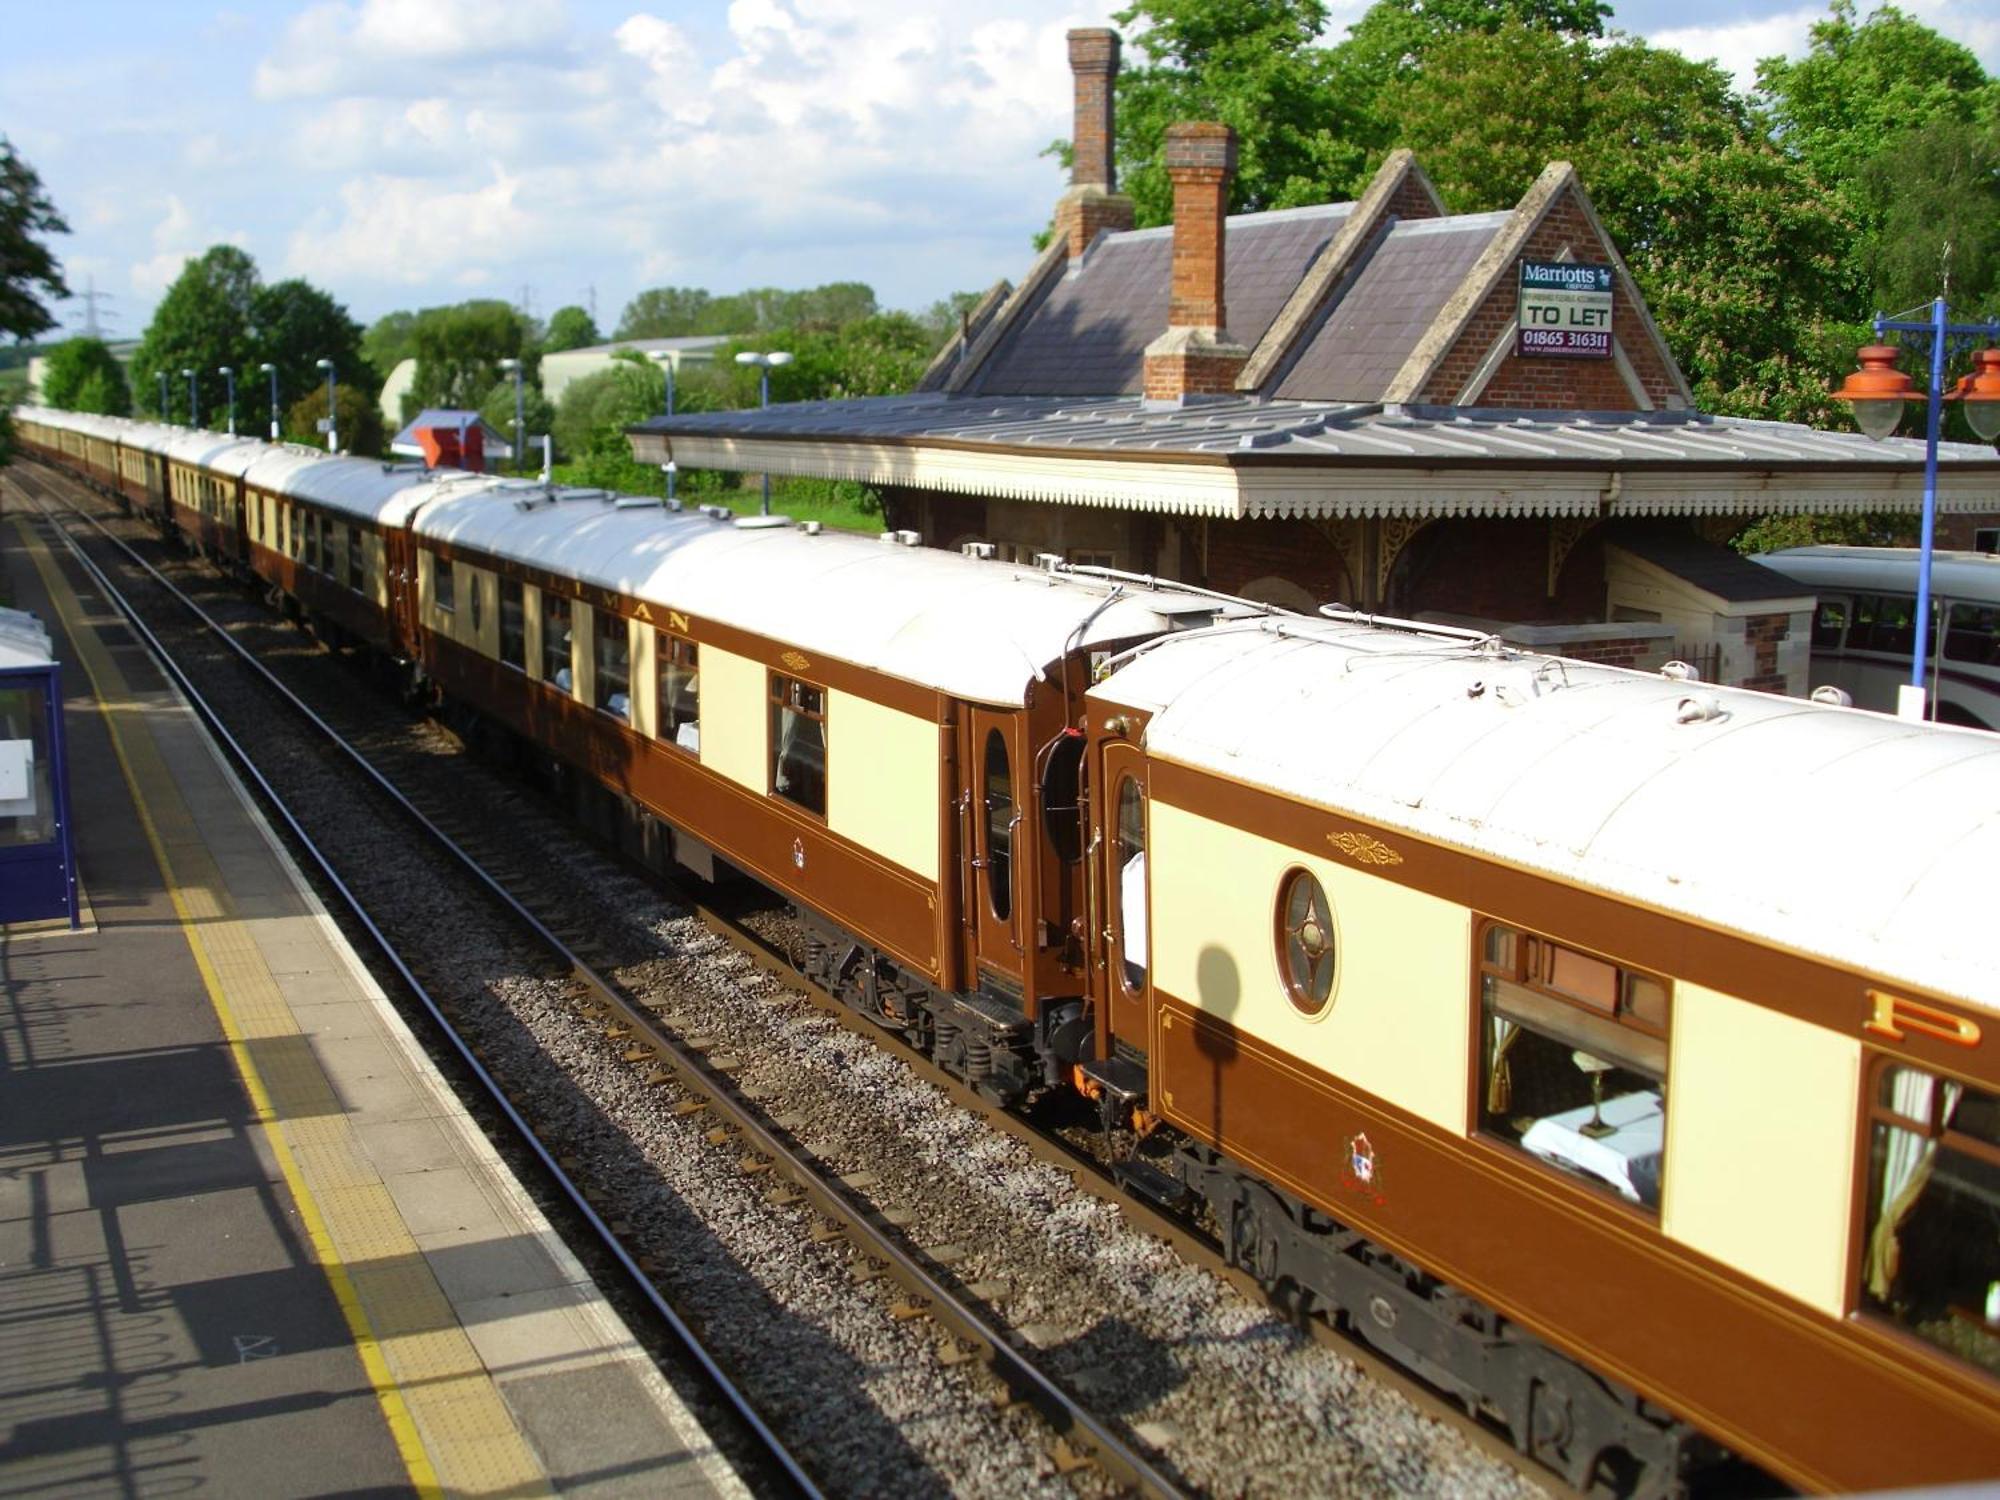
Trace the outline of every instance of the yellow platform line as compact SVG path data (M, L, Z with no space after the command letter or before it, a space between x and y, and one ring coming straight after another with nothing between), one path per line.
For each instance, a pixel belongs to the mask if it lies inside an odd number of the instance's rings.
M11 524L41 575L92 686L139 819L257 1121L297 1205L306 1237L329 1283L409 1478L420 1494L548 1494L546 1475L496 1390L388 1192L360 1146L332 1086L262 958L249 924L233 916L222 878L116 662L79 610L52 556L25 520Z

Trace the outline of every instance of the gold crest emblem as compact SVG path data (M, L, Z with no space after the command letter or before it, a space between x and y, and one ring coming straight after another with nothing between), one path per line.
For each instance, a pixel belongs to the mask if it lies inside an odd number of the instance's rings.
M1394 866L1403 863L1403 856L1388 845L1367 835L1352 831L1327 835L1330 846L1361 864L1377 866Z

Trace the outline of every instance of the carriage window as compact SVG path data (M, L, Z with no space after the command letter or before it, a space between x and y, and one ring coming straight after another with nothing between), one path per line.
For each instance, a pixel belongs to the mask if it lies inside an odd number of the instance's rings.
M274 508L274 502L269 495L263 497L262 514L262 526L260 539L268 545L273 534Z
M570 692L572 684L572 652L570 602L561 596L544 591L541 595L542 621L542 678L564 692Z
M1115 858L1117 873L1116 898L1124 983L1129 990L1141 991L1146 985L1149 956L1146 895L1145 809L1143 793L1137 779L1127 775L1120 781L1116 802Z
M993 918L1004 923L1011 914L1011 840L1015 821L1010 759L1003 733L995 727L987 734L984 755L988 896Z
M1954 603L1950 608L1944 639L1944 654L1949 659L1987 666L2000 665L2000 608Z
M658 737L681 748L698 754L700 749L698 650L696 642L660 631L656 641L658 722Z
M319 544L323 571L332 577L337 571L337 558L334 548L334 527L330 517L321 516L319 527Z
M1835 650L1841 647L1846 627L1848 607L1844 600L1821 600L1816 611L1812 637L1812 648L1822 650Z
M629 633L625 618L599 609L593 611L594 707L629 723Z
M1332 995L1337 969L1336 935L1328 898L1318 879L1305 869L1292 869L1280 884L1277 905L1277 938L1280 969L1288 998L1297 1011L1311 1018L1324 1013Z
M349 526L348 531L348 586L360 593L365 591L366 575L364 534L359 526Z
M823 816L826 810L826 738L824 689L774 672L771 676L771 742L773 749L772 792L814 813Z
M1869 1205L1865 1227L1861 1303L1867 1311L1887 1317L1916 1336L1992 1374L2000 1375L2000 1095L1885 1059L1878 1060L1870 1108Z
M526 660L524 586L519 580L503 576L499 581L500 653L503 663L525 671Z
M433 597L437 610L448 613L456 612L454 564L448 560L433 554Z
M1083 838L1080 816L1080 779L1085 740L1081 732L1066 730L1048 747L1041 778L1041 802L1045 834L1057 857L1066 863L1074 863L1082 856Z
M1477 937L1482 1026L1479 1130L1625 1199L1657 1212L1662 1168L1670 991L1666 982L1532 933L1489 921Z
M309 513L301 518L304 526L305 542L303 563L306 567L317 572L320 566L319 529L316 519Z

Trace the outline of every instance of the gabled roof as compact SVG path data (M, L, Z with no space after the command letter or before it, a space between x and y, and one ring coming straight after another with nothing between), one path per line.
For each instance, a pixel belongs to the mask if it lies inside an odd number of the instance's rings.
M423 456L423 449L416 435L421 431L439 429L458 433L475 426L481 429L485 455L490 458L510 458L514 456L511 443L477 411L454 409L424 409L394 436L389 446L391 452L413 456Z

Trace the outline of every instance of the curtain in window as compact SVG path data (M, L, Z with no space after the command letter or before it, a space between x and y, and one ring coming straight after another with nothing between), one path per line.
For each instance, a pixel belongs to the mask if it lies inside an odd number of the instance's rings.
M1888 1303L1900 1262L1900 1231L1930 1180L1937 1150L1936 1138L1892 1127L1884 1130L1882 1177L1879 1196L1880 1208L1870 1234L1866 1272L1866 1288L1877 1300ZM1898 1068L1891 1085L1891 1103L1896 1114L1912 1120L1930 1121L1933 1091L1940 1081L1914 1069ZM1948 1124L1964 1091L1961 1085L1945 1082L1939 1125Z
M1490 1047L1490 1063L1487 1081L1486 1111L1494 1115L1504 1114L1511 1108L1511 1071L1507 1056L1520 1032L1518 1024L1494 1012L1489 1012L1487 1019Z

